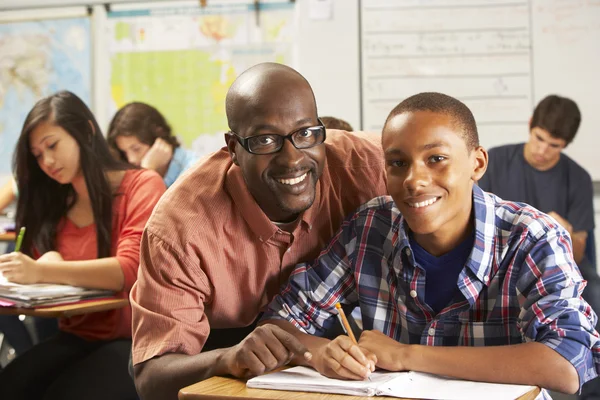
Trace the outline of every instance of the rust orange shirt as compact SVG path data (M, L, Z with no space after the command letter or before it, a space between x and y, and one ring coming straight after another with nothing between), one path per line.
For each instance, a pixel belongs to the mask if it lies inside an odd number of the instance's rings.
M161 177L153 171L145 170L128 170L124 175L113 203L112 240L112 256L118 259L124 275L124 289L116 296L124 298L128 296L132 286L136 279L139 262L140 241L144 227L154 207L165 190L165 186ZM131 306L119 309L81 315L68 318L60 318L59 323L60 330L74 334L89 340L106 340L118 338L126 338L131 336ZM57 250L66 261L97 259L96 224L79 228L68 219L64 219L57 233Z
M250 325L287 280L295 264L314 259L337 230L344 218L363 203L386 192L383 155L379 136L329 130L326 142L326 165L317 185L316 197L312 206L304 212L292 233L280 230L262 211L248 190L239 167L233 164L225 148L203 159L183 175L167 192L159 202L144 232L141 245L140 270L131 294L133 314L133 364L170 352L196 354L200 352L211 329L244 327Z

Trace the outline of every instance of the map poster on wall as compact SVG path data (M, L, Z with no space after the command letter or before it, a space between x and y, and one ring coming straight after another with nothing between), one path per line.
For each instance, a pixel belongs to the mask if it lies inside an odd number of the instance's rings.
M210 4L203 8L199 6L174 8L172 7L115 11L108 13L110 64L110 94L109 115L113 115L119 108L132 101L146 102L157 108L167 119L184 146L202 155L224 146L223 133L228 130L225 111L225 99L228 88L239 74L252 65L267 61L294 65L294 48L297 23L296 6L288 1L261 3L258 11L253 3L227 4Z
M91 106L91 47L90 21L88 17L5 23L0 24L0 174L10 174L14 148L27 114L38 99L60 90L69 90L78 95L87 105Z

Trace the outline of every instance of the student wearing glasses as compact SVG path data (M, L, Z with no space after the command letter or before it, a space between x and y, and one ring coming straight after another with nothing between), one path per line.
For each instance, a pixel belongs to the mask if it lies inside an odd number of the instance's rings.
M268 63L253 67L241 75L230 88L226 100L226 110L230 131L225 136L227 147L200 161L163 196L147 226L142 240L140 274L132 292L133 326L133 360L137 390L144 399L176 399L178 389L214 375L246 376L249 370L244 349L248 341L259 344L268 352L267 346L277 353L269 369L287 362L280 357L290 335L278 327L254 330L255 322L269 302L279 291L296 263L313 259L338 228L346 215L364 201L385 192L385 177L380 138L326 129L319 120L313 91L305 78L289 67Z

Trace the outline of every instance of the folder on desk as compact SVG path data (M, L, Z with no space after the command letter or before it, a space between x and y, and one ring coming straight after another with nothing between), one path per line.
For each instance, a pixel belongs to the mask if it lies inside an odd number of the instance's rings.
M253 378L247 381L247 387L254 388L309 392L334 393L358 396L384 396L423 399L467 400L484 398L488 400L515 399L534 389L534 386L487 383L458 380L419 372L375 372L371 374L371 381L351 381L332 379L323 376L313 369L305 367L294 367L285 370Z
M25 285L8 282L0 275L0 306L23 307L27 308L51 305L72 303L84 300L97 298L110 297L114 296L114 292L109 290L91 289L67 285L51 284L35 284Z

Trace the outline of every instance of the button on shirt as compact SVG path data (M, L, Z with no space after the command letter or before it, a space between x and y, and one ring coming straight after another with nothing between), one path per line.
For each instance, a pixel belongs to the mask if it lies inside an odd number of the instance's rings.
M425 277L421 269L415 267L413 258L404 256L412 253L403 218L390 197L379 197L362 206L356 213L347 218L328 246L313 265L301 264L296 267L286 288L273 301L262 319L286 319L305 332L320 336L336 321L335 303L360 307L364 330L376 329L402 343L427 345L466 346L506 345L534 341L542 343L555 350L572 363L578 372L581 384L598 375L594 365L600 365L600 344L598 334L594 328L597 318L591 308L581 297L585 284L572 258L570 239L566 231L546 215L524 204L503 201L474 185L475 243L470 255L458 278L458 288L465 299L458 297L435 316L425 304Z

